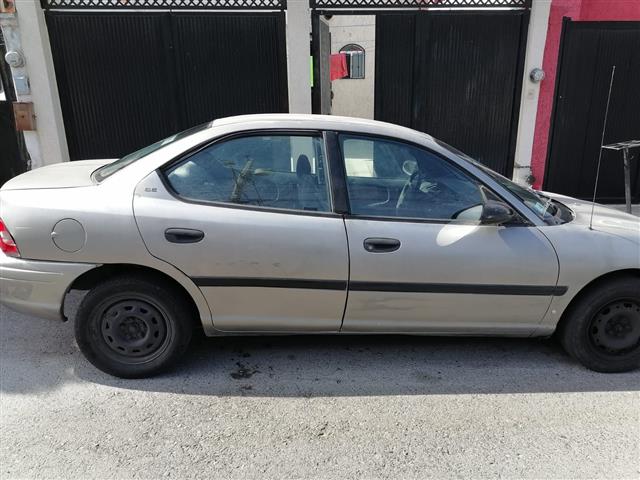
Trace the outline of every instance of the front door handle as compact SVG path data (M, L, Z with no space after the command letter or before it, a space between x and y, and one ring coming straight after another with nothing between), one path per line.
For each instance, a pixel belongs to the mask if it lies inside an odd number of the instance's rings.
M166 240L172 243L196 243L200 241L204 238L204 232L195 229L173 228L168 228L164 233Z
M372 237L364 240L363 244L366 251L374 253L387 253L395 251L399 249L401 245L400 240L391 238L378 238Z

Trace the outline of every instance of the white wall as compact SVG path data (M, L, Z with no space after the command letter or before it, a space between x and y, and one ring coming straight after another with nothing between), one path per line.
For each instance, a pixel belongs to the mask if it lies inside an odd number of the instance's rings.
M287 67L288 75L288 89L289 113L311 113L310 58L310 44L311 24L309 4L308 0L288 0L286 14Z
M328 22L331 34L331 53L338 53L343 46L352 43L358 44L365 49L365 79L340 79L332 81L332 88L334 95L332 106L332 114L374 119L374 89L375 67L375 15L334 15Z
M17 50L23 53L25 60L25 67L11 70L13 77L27 75L30 86L30 93L18 96L18 101L33 102L36 119L36 130L24 132L25 143L31 159L31 168L69 160L68 150L48 35L43 13L39 0L16 0L17 15L4 15L0 22L8 50Z
M527 179L531 176L531 162L537 113L540 88L540 83L533 83L528 76L533 68L542 68L549 18L551 0L533 0L530 18L526 50L523 84L521 98L514 164L513 180L522 185L528 185Z

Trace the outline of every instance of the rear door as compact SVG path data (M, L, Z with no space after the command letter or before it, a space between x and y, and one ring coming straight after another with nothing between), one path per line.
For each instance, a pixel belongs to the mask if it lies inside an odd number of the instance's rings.
M323 136L317 132L258 132L218 141L201 149L161 171L153 173L138 185L134 202L135 215L146 245L151 253L184 271L202 290L212 311L214 327L224 331L245 331L334 332L339 330L345 306L348 275L348 256L343 217L333 214Z
M346 225L350 249L349 297L342 330L348 332L406 332L484 334L529 334L536 328L549 306L553 294L557 292L558 261L551 244L536 228L518 220L507 226L479 225L484 199L500 200L495 194L461 169L436 154L415 146L383 138L341 134L339 144L345 159L350 210Z

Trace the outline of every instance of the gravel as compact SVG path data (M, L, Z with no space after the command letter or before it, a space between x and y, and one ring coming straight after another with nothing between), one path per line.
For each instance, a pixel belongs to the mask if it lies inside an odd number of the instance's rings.
M640 478L640 372L604 375L590 372L568 358L552 340L329 336L307 337L196 338L185 360L168 374L148 380L120 380L101 373L84 360L74 342L72 323L57 323L28 317L0 308L0 478L383 478Z

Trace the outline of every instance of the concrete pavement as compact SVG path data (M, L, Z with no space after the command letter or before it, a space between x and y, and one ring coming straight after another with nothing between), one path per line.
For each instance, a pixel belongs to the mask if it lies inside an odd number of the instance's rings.
M640 372L604 375L590 372L568 358L553 341L517 339L450 339L407 337L303 337L206 339L198 336L186 359L171 373L151 380L121 381L101 373L84 360L73 340L72 323L59 324L24 316L2 308L0 312L0 478L392 478L640 478Z

